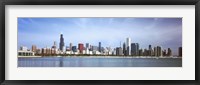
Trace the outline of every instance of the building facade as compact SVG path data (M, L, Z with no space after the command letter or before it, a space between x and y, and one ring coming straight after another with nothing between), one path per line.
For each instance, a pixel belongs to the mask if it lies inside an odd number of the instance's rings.
M65 50L64 47L65 47L63 35L62 33L60 36L60 42L59 47L60 51L64 51Z

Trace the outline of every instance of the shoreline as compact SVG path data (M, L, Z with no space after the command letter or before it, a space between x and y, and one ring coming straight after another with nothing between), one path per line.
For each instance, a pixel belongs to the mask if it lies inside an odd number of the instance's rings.
M132 56L134 57L127 56L129 57L125 56L53 56L55 57L51 56L46 57L48 56L18 56L18 58L157 58L155 59L164 58L183 58L181 57L153 57L139 56Z

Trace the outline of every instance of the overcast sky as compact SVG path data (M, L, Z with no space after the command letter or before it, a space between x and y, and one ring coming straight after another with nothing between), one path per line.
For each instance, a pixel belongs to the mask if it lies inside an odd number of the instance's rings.
M18 18L18 47L21 46L26 46L30 49L31 45L35 45L40 48L45 47L50 47L52 46L54 41L58 42L56 43L58 48L60 35L61 33L65 36L64 37L65 46L69 46L70 42L77 46L78 43L91 43L89 44L98 46L98 42L101 42L102 46L105 47L112 47L112 48L121 46L120 45L120 41L121 43L125 42L126 38L130 36L132 44L133 43L139 43L141 49L142 48L148 48L148 45L157 46L161 46L163 50L164 49L171 48L174 56L175 55L176 55L178 51L178 47L182 46L182 18Z

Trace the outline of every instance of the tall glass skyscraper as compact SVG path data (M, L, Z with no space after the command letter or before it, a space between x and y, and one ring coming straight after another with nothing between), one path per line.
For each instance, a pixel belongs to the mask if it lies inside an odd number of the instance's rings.
M131 43L131 55L138 56L139 54L139 44L137 43Z
M131 40L132 39L128 38L126 40L126 47L127 45L126 50L126 54L129 55L131 54Z
M63 34L60 35L60 40L59 49L62 51L64 51L64 41Z

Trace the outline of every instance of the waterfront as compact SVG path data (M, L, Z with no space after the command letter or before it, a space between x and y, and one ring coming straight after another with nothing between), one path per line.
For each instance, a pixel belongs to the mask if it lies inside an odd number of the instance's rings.
M101 56L97 57L93 56L87 57L69 57L71 56L65 57L55 57L57 56L51 57L47 57L48 56L44 57L34 57L30 58L22 57L18 57L18 67L182 67L182 58L150 58L135 57L137 58L127 57L107 57Z

